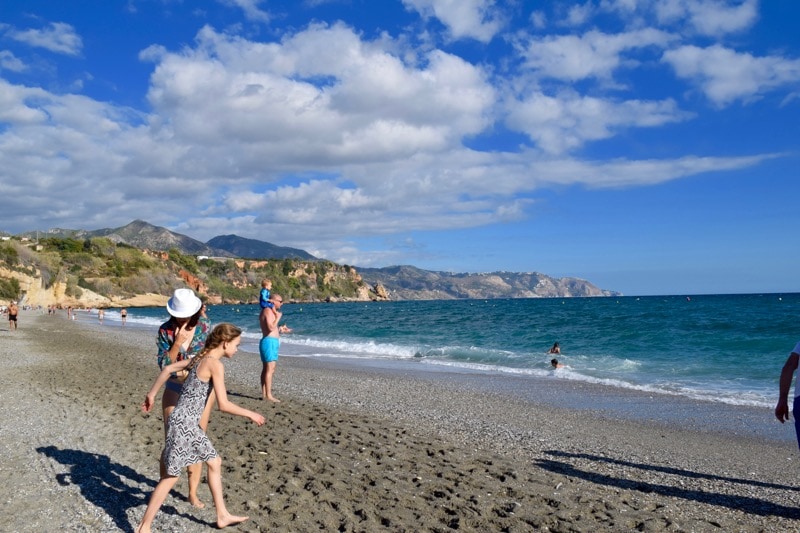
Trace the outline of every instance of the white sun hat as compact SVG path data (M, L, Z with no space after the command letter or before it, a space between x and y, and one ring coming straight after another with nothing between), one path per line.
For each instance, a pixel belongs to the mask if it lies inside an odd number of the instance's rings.
M175 290L173 295L167 303L166 308L170 315L176 318L187 318L192 316L199 311L202 305L202 301L195 294L191 289L185 288Z

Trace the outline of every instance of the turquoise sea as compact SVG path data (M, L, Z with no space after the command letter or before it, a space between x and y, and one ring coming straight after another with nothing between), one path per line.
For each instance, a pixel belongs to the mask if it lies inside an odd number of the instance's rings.
M448 368L499 375L534 376L550 379L583 381L737 405L773 407L777 394L777 378L788 354L800 338L800 294L760 294L594 298L466 300L315 304L284 304L284 322L294 330L282 338L281 354L294 356L381 361L405 361L418 370ZM257 354L259 306L209 306L209 317L213 323L230 321L245 329L244 350ZM164 308L130 308L128 326L154 329L168 317ZM547 351L558 340L563 353L557 357L567 367L553 371ZM118 312L108 310L105 320L119 320Z

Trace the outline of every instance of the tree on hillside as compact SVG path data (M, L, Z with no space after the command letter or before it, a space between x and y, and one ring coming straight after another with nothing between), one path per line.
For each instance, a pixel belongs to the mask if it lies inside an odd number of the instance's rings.
M19 281L14 278L9 279L0 279L0 298L11 300L18 300L20 293L20 288Z

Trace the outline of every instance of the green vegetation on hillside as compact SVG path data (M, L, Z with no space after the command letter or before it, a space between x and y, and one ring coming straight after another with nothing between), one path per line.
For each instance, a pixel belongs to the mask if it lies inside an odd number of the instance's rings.
M13 300L18 300L20 293L20 287L19 282L15 279L4 279L0 278L0 298L4 299Z
M312 261L285 259L260 261L237 259L198 259L174 249L164 252L152 252L117 243L105 237L95 237L82 240L71 238L46 238L39 241L34 251L32 243L7 242L0 246L0 266L41 278L46 289L57 282L65 283L68 296L79 297L84 288L109 298L116 297L126 298L147 293L169 295L174 288L188 285L213 300L225 303L256 302L262 279L269 278L273 283L273 292L281 295L288 300L303 301L321 301L333 299L354 299L364 288L364 283L353 268L326 261ZM18 297L19 283L0 277L0 297Z

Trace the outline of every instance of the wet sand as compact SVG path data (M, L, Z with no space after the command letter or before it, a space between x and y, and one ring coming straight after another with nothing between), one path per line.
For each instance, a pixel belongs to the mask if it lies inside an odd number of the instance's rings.
M671 399L625 393L613 400L592 388L566 383L523 395L512 381L497 385L498 376L441 372L430 375L394 369L281 356L273 390L283 403L264 403L259 398L260 360L242 351L226 363L227 390L234 401L264 414L268 422L260 428L244 419L214 412L208 432L223 460L223 483L229 510L252 518L230 531L752 531L791 531L800 529L800 492L797 478L800 455L780 424L782 439L766 439L763 431L748 431L755 410L718 409L713 404L688 402L682 407L698 416L660 417L660 406ZM23 311L16 333L0 326L0 359L3 365L3 412L0 418L0 481L5 489L0 505L4 531L132 531L158 478L158 458L164 441L160 413L142 414L138 406L156 374L154 331L70 321ZM203 531L213 527L215 517L208 488L200 487L207 509L196 509L187 504L185 475L155 521L154 531ZM599 409L602 400L627 403L633 416L613 416L613 410ZM743 423L703 425L720 410L726 418L741 411Z

